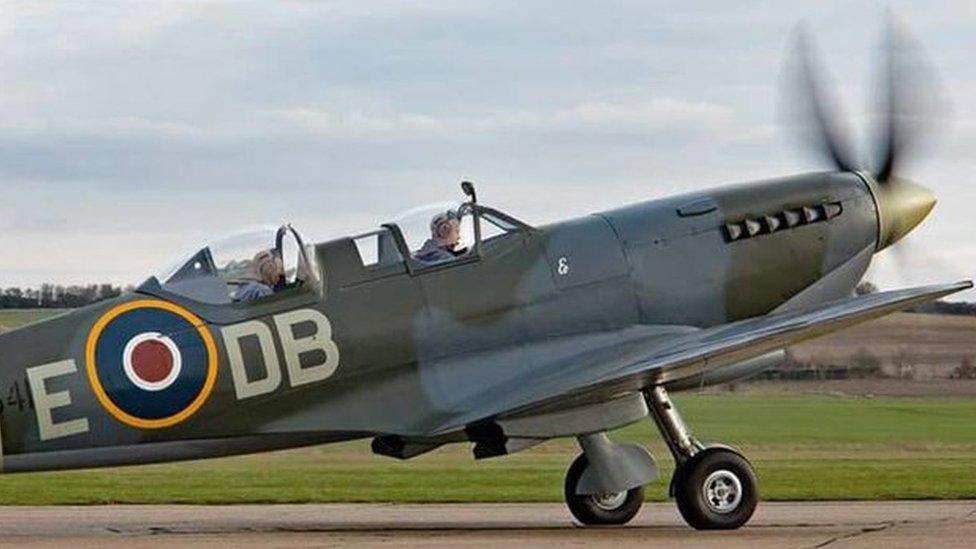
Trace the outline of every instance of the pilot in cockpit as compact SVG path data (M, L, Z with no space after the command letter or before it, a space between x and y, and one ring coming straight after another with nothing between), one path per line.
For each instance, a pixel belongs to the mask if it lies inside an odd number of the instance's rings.
M460 241L460 215L454 210L448 210L434 216L430 223L431 236L418 251L414 254L414 258L425 263L434 264L454 259L468 252L466 248L457 248Z
M284 281L284 272L283 261L274 250L263 250L255 255L252 261L252 275L233 293L233 300L237 302L251 302L274 294Z

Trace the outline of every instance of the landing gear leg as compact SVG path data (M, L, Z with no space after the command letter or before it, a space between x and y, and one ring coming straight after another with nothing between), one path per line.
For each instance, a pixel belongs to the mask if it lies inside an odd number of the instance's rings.
M671 493L675 498L680 513L688 524L697 529L735 529L741 527L751 518L758 501L758 482L750 464L742 455L730 448L722 446L704 446L694 438L663 387L657 386L644 393L652 417L675 460L676 468L671 483Z

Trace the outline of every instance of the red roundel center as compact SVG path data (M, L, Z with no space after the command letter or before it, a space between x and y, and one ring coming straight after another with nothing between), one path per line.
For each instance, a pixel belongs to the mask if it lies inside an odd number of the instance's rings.
M150 383L156 383L165 379L171 373L174 363L174 359L169 348L163 342L149 339L138 343L132 351L131 360L133 371L140 379Z

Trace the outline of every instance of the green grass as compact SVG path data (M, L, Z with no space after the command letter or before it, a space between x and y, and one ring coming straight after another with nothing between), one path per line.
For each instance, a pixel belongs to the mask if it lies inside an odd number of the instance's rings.
M976 398L902 397L863 397L818 395L677 395L681 411L693 425L695 432L703 439L713 439L742 444L923 444L928 443L976 445Z
M825 499L972 498L976 496L976 398L868 398L823 396L677 395L679 405L701 440L731 443L743 450L756 466L764 499L816 500ZM517 455L475 462L464 445L454 445L404 463L370 454L367 441L248 456L172 464L70 472L11 475L0 478L0 504L107 503L382 502L561 501L563 473L577 450L573 440L556 440ZM647 444L662 466L662 479L648 487L647 499L664 500L672 464L650 423L643 421L613 434L616 440Z

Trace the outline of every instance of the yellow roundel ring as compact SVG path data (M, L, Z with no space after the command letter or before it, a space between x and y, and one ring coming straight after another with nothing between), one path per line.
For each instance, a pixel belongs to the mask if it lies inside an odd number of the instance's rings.
M166 301L155 299L141 299L120 304L108 310L96 321L88 335L85 350L87 376L97 400L114 418L127 425L143 429L156 429L174 426L192 416L208 399L216 383L218 368L217 351L213 337L203 321L187 309Z

